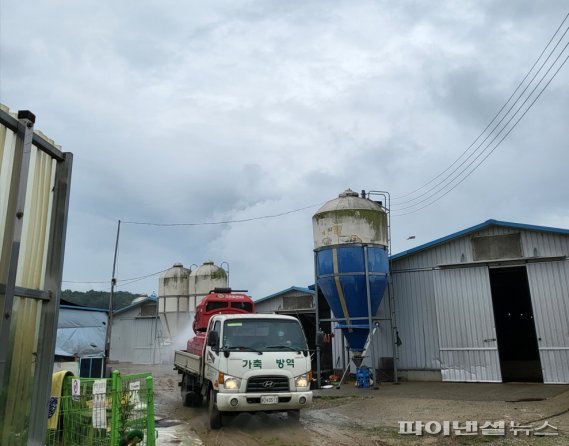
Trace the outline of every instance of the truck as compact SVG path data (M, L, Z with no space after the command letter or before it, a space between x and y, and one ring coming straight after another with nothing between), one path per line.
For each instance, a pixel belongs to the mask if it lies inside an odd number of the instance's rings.
M306 339L300 322L292 316L273 314L254 314L254 301L248 295L235 292L230 289L214 289L197 306L193 326L196 335L188 341L186 350L175 350L174 367L181 376L180 386L183 403L188 406L201 406L207 400L209 415L209 423L212 430L221 428L224 417L240 412L286 412L289 419L300 420L300 409L308 407L312 404L311 384L312 380L311 360Z

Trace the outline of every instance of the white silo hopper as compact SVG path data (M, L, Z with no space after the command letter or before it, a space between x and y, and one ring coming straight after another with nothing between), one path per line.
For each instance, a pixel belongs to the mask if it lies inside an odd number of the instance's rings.
M159 279L158 310L163 329L163 334L172 344L185 343L187 339L178 339L180 333L184 333L183 336L187 336L187 328L191 329L193 314L190 310L189 297L189 284L190 270L186 268L180 263L176 263L162 274Z
M196 306L200 303L204 296L206 295L215 288L228 288L228 274L226 270L214 264L214 262L210 260L206 260L200 267L191 272L189 280L189 293L191 297L190 304L190 310L195 311Z

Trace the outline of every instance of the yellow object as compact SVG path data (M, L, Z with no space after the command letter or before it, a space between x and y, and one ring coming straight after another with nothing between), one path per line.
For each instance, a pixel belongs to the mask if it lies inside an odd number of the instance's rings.
M69 371L59 371L52 375L51 395L50 402L50 406L48 422L48 430L57 430L58 426L59 413L61 404L61 399L63 387L64 378L67 376L73 376L73 373Z

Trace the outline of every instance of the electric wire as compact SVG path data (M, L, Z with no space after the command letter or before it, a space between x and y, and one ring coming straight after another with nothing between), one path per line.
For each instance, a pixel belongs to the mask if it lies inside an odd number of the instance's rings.
M240 223L264 219L275 218L309 209L324 204L321 202L315 204L277 214L268 215L236 220L229 220L214 222L188 223L156 223L148 222L126 221L121 220L122 224L142 225L163 227L182 226L222 225L220 224ZM126 286L141 280L157 275L166 271L165 269L148 275L126 279L117 279L117 285L114 287ZM63 280L62 283L89 284L104 284L110 281L77 281ZM117 272L118 270L118 263L120 248L117 246ZM104 290L107 291L111 289L109 288Z
M561 41L560 40L555 46L546 59L527 85L497 124L493 128L485 138L467 158L441 181L426 191L416 197L396 204L398 206L410 203L419 199L435 189L447 179L469 160L473 156L477 153L478 149L488 140L492 134L508 116L514 107L521 99L524 94L541 71ZM515 112L514 117L527 101L535 89L535 87L528 97L519 107ZM549 69L538 83L537 85L540 84L551 69ZM498 135L503 131L511 120L511 118L500 131ZM569 28L567 28L561 38L561 39L565 36L569 30ZM452 165L444 171L448 171ZM560 56L556 60L552 65L553 66ZM455 165L458 159L452 164ZM440 174L437 178L441 176Z
M124 279L117 279L117 284L118 282L122 282L135 281L142 280L149 277L155 276L168 270L169 269L165 269L160 271L142 276ZM94 283L92 284L109 283L109 280L103 281L72 281L64 280L61 282L68 283L89 284Z
M131 279L124 279L120 281L121 283L116 285L115 287L126 286L131 284L160 274L165 272L170 268L167 268L167 269L143 276L137 278Z
M304 207L276 214L267 215L248 218L240 219L206 222L182 223L158 223L150 222L128 221L121 221L125 224L139 225L156 226L165 227L188 226L222 225L224 224L241 223L265 219L275 218L298 212L322 205L322 203L316 203Z
M489 151L486 155L475 167L450 189L440 196L421 207L412 211L400 214L396 213L391 216L402 216L415 213L431 205L445 196L457 187L464 181L487 159L504 140L514 129L521 120L533 106L537 100L569 59L569 54L557 69L553 75L528 107L503 137L498 142L491 151Z
M508 99L485 128L458 158L444 170L428 182L416 189L410 192L393 198L396 206L418 200L420 198L437 187L456 171L469 159L473 156L480 147L490 136L505 118L515 105L522 97L555 51L569 30L569 28L567 28L538 70L527 85L502 118L490 132L490 133L474 151L455 169L440 182L422 194L414 198L397 204L397 200L411 195L428 186L447 172L467 153L486 132L499 116L522 86L543 56L569 17L569 12L563 20L534 63L522 80Z
M450 176L463 166L478 150L481 146L480 144L477 149L442 181L418 197L405 203L412 202L425 195L430 191L438 188L439 189L428 197L415 204L401 208L402 203L393 206L394 209L399 211L412 208L420 205L424 202L436 196L458 177L468 170L468 167L472 165L490 146L502 132L506 130L508 125L523 108L535 91L544 80L568 47L568 42L542 77L522 103L502 128L487 145L481 151L475 158L454 177L449 181L447 181ZM544 90L550 83L565 63L564 61L555 72L551 79L547 82L544 88L537 96L536 99L540 97ZM524 89L524 93L535 79L535 75L529 85ZM485 139L482 144L489 138L494 131L495 127L490 134ZM535 99L528 108L528 110L535 104ZM558 46L560 42L558 42L548 59ZM527 113L527 109L522 115L522 118ZM569 31L569 27L563 35L563 36ZM500 122L508 115L507 113ZM480 162L473 171L481 164ZM511 131L508 131L507 134L508 136ZM517 125L518 120L514 126ZM487 155L484 159L486 161ZM467 176L472 173L471 171ZM541 71L542 67L538 72ZM492 152L496 149L494 148Z

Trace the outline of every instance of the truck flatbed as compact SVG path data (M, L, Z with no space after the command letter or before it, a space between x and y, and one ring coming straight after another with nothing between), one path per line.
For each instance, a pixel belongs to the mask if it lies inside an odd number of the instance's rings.
M201 371L201 365L202 357L182 350L175 351L174 364L175 368L184 372L188 372L196 375L200 375Z

